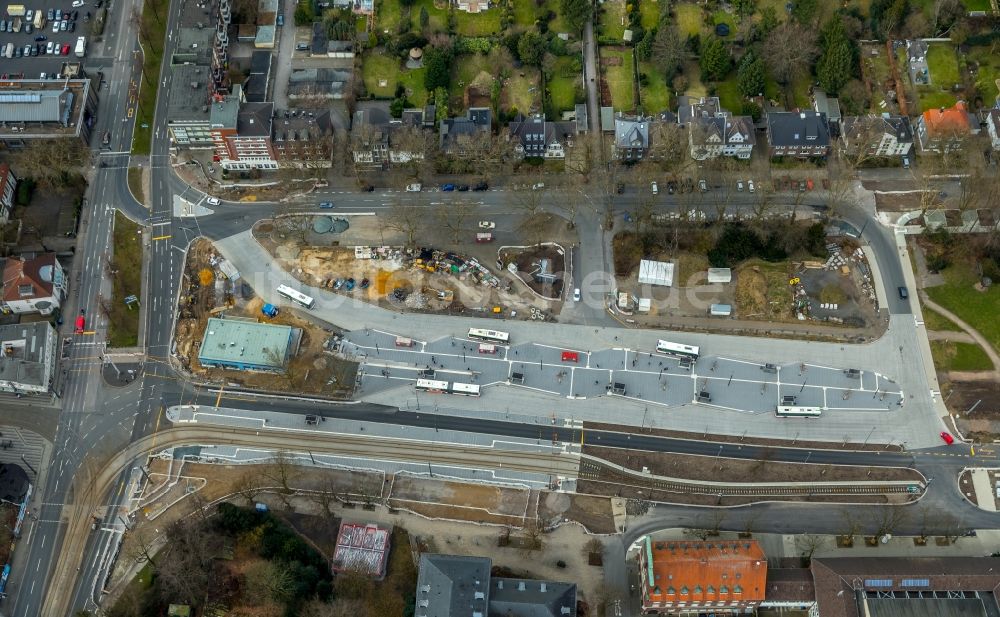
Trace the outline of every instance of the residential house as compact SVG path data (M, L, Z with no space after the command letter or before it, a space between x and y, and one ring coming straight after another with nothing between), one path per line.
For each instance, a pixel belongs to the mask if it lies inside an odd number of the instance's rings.
M356 111L353 118L351 135L352 139L352 156L356 167L375 168L387 169L390 163L389 152L389 127L390 117L386 111L375 107Z
M750 116L733 116L724 111L710 117L696 117L690 120L688 133L690 154L693 159L700 161L717 158L719 156L730 156L745 160L750 158L755 141L754 123Z
M67 293L67 283L64 270L56 257L55 253L45 253L28 259L20 258L8 258L3 262L2 277L0 284L0 309L4 313L13 313L17 314L36 313L49 316L59 308Z
M780 157L787 156L803 158L810 157L823 157L828 155L830 150L830 134L825 114L811 110L794 112L768 112L767 117L767 136L769 144L769 153L771 157Z
M470 13L479 13L489 9L491 5L490 0L452 0L452 5L458 10Z
M830 133L833 138L839 136L840 124L842 119L840 106L838 98L829 96L823 90L816 88L813 93L813 107L815 111L826 115Z
M913 132L908 116L885 114L880 115L850 116L843 118L841 138L848 153L859 153L864 150L873 157L885 157L908 156L911 152L913 145Z
M768 564L763 550L755 540L725 540L701 541L669 540L655 541L646 535L638 554L642 612L646 614L694 614L711 612L717 615L752 613L765 599Z
M0 163L0 225L4 224L9 220L10 214L14 206L16 194L17 179L7 163Z
M439 140L441 151L454 156L458 156L469 149L469 141L490 137L492 129L492 114L489 107L474 107L468 109L465 116L449 118L442 121L439 128Z
M509 124L509 138L515 142L515 152L519 157L528 158L565 159L565 150L563 144L556 136L556 123L546 121L542 115L536 115L529 118L521 116Z
M576 584L527 579L491 577L491 559L487 557L460 556L424 553L420 555L415 603L415 617L577 617Z
M641 161L648 155L650 144L649 133L651 118L629 118L620 114L615 119L614 147L613 154L614 158L625 162Z
M678 100L679 106L676 121L682 128L686 128L695 118L709 118L717 116L722 113L729 113L722 110L719 97L701 97L681 96Z
M56 372L56 362L58 351L58 336L52 325L47 321L35 322L0 326L0 391L19 394L24 393L32 393L39 394L51 391Z
M312 111L306 110L287 111L276 113L272 123L273 132L272 149L275 159L281 167L332 167L332 151L334 130L329 109L317 109Z
M986 115L986 124L991 143L994 150L1000 151L1000 109L996 108L992 108ZM2 167L0 167L0 171L2 171Z
M952 107L927 110L916 120L916 134L921 152L945 153L961 148L969 136L979 133L979 124L973 115L968 112L967 107L964 101L958 101Z

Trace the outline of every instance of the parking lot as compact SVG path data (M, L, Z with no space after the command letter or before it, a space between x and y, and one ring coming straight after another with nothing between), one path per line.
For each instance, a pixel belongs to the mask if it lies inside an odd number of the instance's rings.
M806 363L780 364L771 359L738 359L719 356L702 356L687 369L677 358L638 349L568 350L533 343L495 347L495 353L480 353L480 342L452 337L430 342L414 341L412 346L398 347L396 335L371 330L348 333L340 349L361 361L361 394L393 388L413 388L418 377L480 386L482 396L489 397L491 387L520 387L570 399L613 396L670 407L694 404L754 414L773 413L778 405L819 408L824 412L887 411L901 406L904 395L892 380L876 372L848 367L826 367Z
M84 3L79 0L60 0L42 4L8 4L0 17L0 72L5 78L17 76L26 79L40 79L43 73L47 79L58 79L64 63L81 61L76 53L79 36L86 37L86 46L90 45L90 25L97 7L95 0Z

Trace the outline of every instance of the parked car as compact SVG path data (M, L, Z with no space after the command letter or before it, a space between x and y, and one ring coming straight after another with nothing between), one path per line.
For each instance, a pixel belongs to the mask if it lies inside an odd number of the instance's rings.
M350 291L354 289L356 283L354 278L347 278L344 284L344 288L346 291Z
M702 192L707 192L708 190L707 184L705 180L701 180L700 179L698 184L701 191Z
M359 286L361 289L365 289L369 287L371 281L367 278L363 278Z
M581 291L579 288L575 288L573 294L573 298L574 302L579 302L581 299Z
M53 41L49 41L46 46L46 54L52 54L53 52L54 46L54 42Z
M333 207L333 203L331 202L320 202L319 204L319 208L324 209L332 209Z
M221 200L219 198L215 197L208 197L206 201L209 205L217 206L221 204Z
M533 190L540 190L545 188L545 184L543 183L535 183L532 187Z
M72 4L70 5L74 8L78 8L84 6L85 2L82 0L73 0Z
M460 192L465 192L469 191L470 186L465 184L461 184L457 186L457 190Z
M488 189L488 183L484 181L479 181L473 188L474 191L484 191Z
M373 192L374 190L374 186L370 184L366 184L361 187L362 192Z
M34 40L37 42L47 41L47 36L43 35L38 35L40 36L36 36Z
M618 182L616 185L616 193L619 194L623 194L625 189L625 184L622 182Z
M940 436L944 441L947 445L951 445L954 443L954 439L952 435L945 431L940 432Z
M279 14L276 19L276 22L277 26L283 26L284 24L284 18L283 14Z
M419 183L413 183L406 186L406 192L420 192L422 187L423 186Z
M14 56L15 58L19 58L21 57L23 53L22 48L18 47L14 50Z
M71 47L68 43L63 45L62 50L62 55L69 55L71 48Z
M799 192L805 192L806 188L806 184L805 181L800 180L798 183L798 188Z
M443 185L442 184L441 190L445 192L450 192L455 190L455 185L451 183L447 183Z
M750 193L754 193L755 191L755 186L753 180L748 180L748 189Z
M28 57L30 57L32 52L33 46L29 44L26 44L23 49L23 56Z
M657 195L658 193L658 185L656 181L652 181L654 182L651 182L651 190L652 194Z
M910 167L910 163L908 158L903 156L902 160L902 164L905 169L909 169Z
M75 22L78 18L78 14L79 14L77 10L73 10L70 15L70 20Z
M343 278L338 278L334 283L333 287L335 290L339 289L343 286L345 282Z
M58 21L62 19L63 14L61 9L55 9L54 14L54 20Z
M70 21L68 25L68 32L75 32L75 22Z
M64 20L60 22L59 23L59 31L64 32L68 30L68 26L69 24L68 20Z
M737 188L738 192L742 192L744 189L744 185L743 181L738 181L737 184Z
M54 20L55 16L54 10L52 9L48 9L46 15L46 21L50 21Z
M480 220L478 224L480 229L495 229L495 223L491 221L485 220Z

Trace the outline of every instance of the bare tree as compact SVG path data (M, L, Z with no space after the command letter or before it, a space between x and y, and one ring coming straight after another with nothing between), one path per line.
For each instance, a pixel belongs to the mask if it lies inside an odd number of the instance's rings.
M268 481L274 483L279 489L279 495L285 503L286 507L291 507L287 497L295 492L293 485L301 476L301 469L286 451L277 451L261 471L261 475Z
M774 29L767 37L764 42L762 55L768 64L775 79L784 84L792 83L796 78L808 73L813 61L818 54L816 30L804 27L793 21L787 21Z
M171 524L167 531L167 550L158 557L156 570L162 596L164 600L203 605L209 599L210 593L218 588L220 574L216 560L222 549L221 537L208 531L206 526L196 519L181 519Z
M544 528L538 519L532 519L527 522L522 531L523 535L521 545L522 552L526 555L530 555L534 551L541 551L544 547L544 538L543 540Z
M659 27L653 41L651 52L651 58L656 68L669 79L677 72L687 54L686 44L676 27L664 23Z
M538 217L542 211L542 201L544 190L540 189L536 190L530 187L524 187L507 193L511 198L513 206L525 214L521 223L520 228L534 245L540 244L543 236L542 226L538 224ZM534 184L542 184L538 182Z
M155 568L157 564L155 560L154 538L152 538L142 529L137 529L131 536L131 542L128 543L130 557L137 563L148 563Z
M649 157L659 163L662 169L670 171L687 164L688 133L674 122L653 122L650 127L651 131L650 138Z
M583 552L584 557L595 554L599 555L603 554L604 548L604 544L600 539L595 537L590 539L584 544L582 553Z
M292 593L295 582L292 577L289 569L283 565L272 561L258 560L249 564L243 571L243 579L241 587L245 600L254 605L259 605L269 601L283 603L288 600Z
M902 507L889 504L885 504L876 508L872 516L872 521L875 527L875 537L878 538L891 533L906 519L906 512Z
M74 183L72 176L81 173L91 163L91 153L79 139L67 138L58 139L41 139L31 140L28 146L21 150L13 157L12 166L20 176L33 178L40 186L63 186Z
M236 479L232 487L233 492L239 495L246 500L247 505L254 505L258 496L263 490L262 478L260 474L257 470L248 470Z
M436 214L437 224L442 228L449 231L451 235L452 244L460 244L463 234L469 231L468 222L468 218L474 211L473 205L463 200L462 201L450 202L438 207Z
M406 204L396 199L392 204L384 221L386 227L402 233L406 238L406 246L414 246L415 236L422 230L425 223L426 213L425 209Z
M845 507L841 512L844 520L844 526L842 536L846 541L848 543L853 543L854 538L861 531L861 523L856 517L853 511Z
M827 541L825 536L809 534L795 536L795 543L798 550L801 551L802 557L807 563L810 562L815 552L823 547Z

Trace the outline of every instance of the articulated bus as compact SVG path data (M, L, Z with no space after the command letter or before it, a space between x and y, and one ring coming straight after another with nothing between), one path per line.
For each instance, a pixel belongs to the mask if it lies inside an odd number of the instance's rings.
M510 336L508 332L495 331L486 329L470 328L468 334L468 338L492 343L507 344L509 343Z
M680 358L688 358L695 361L699 358L699 347L674 343L664 340L658 340L656 347L656 352Z
M279 295L287 299L297 303L306 308L311 309L315 303L313 298L284 285L279 285L276 290Z
M815 418L820 416L822 412L821 408L817 407L789 406L780 405L776 407L775 416L781 418L792 417Z

